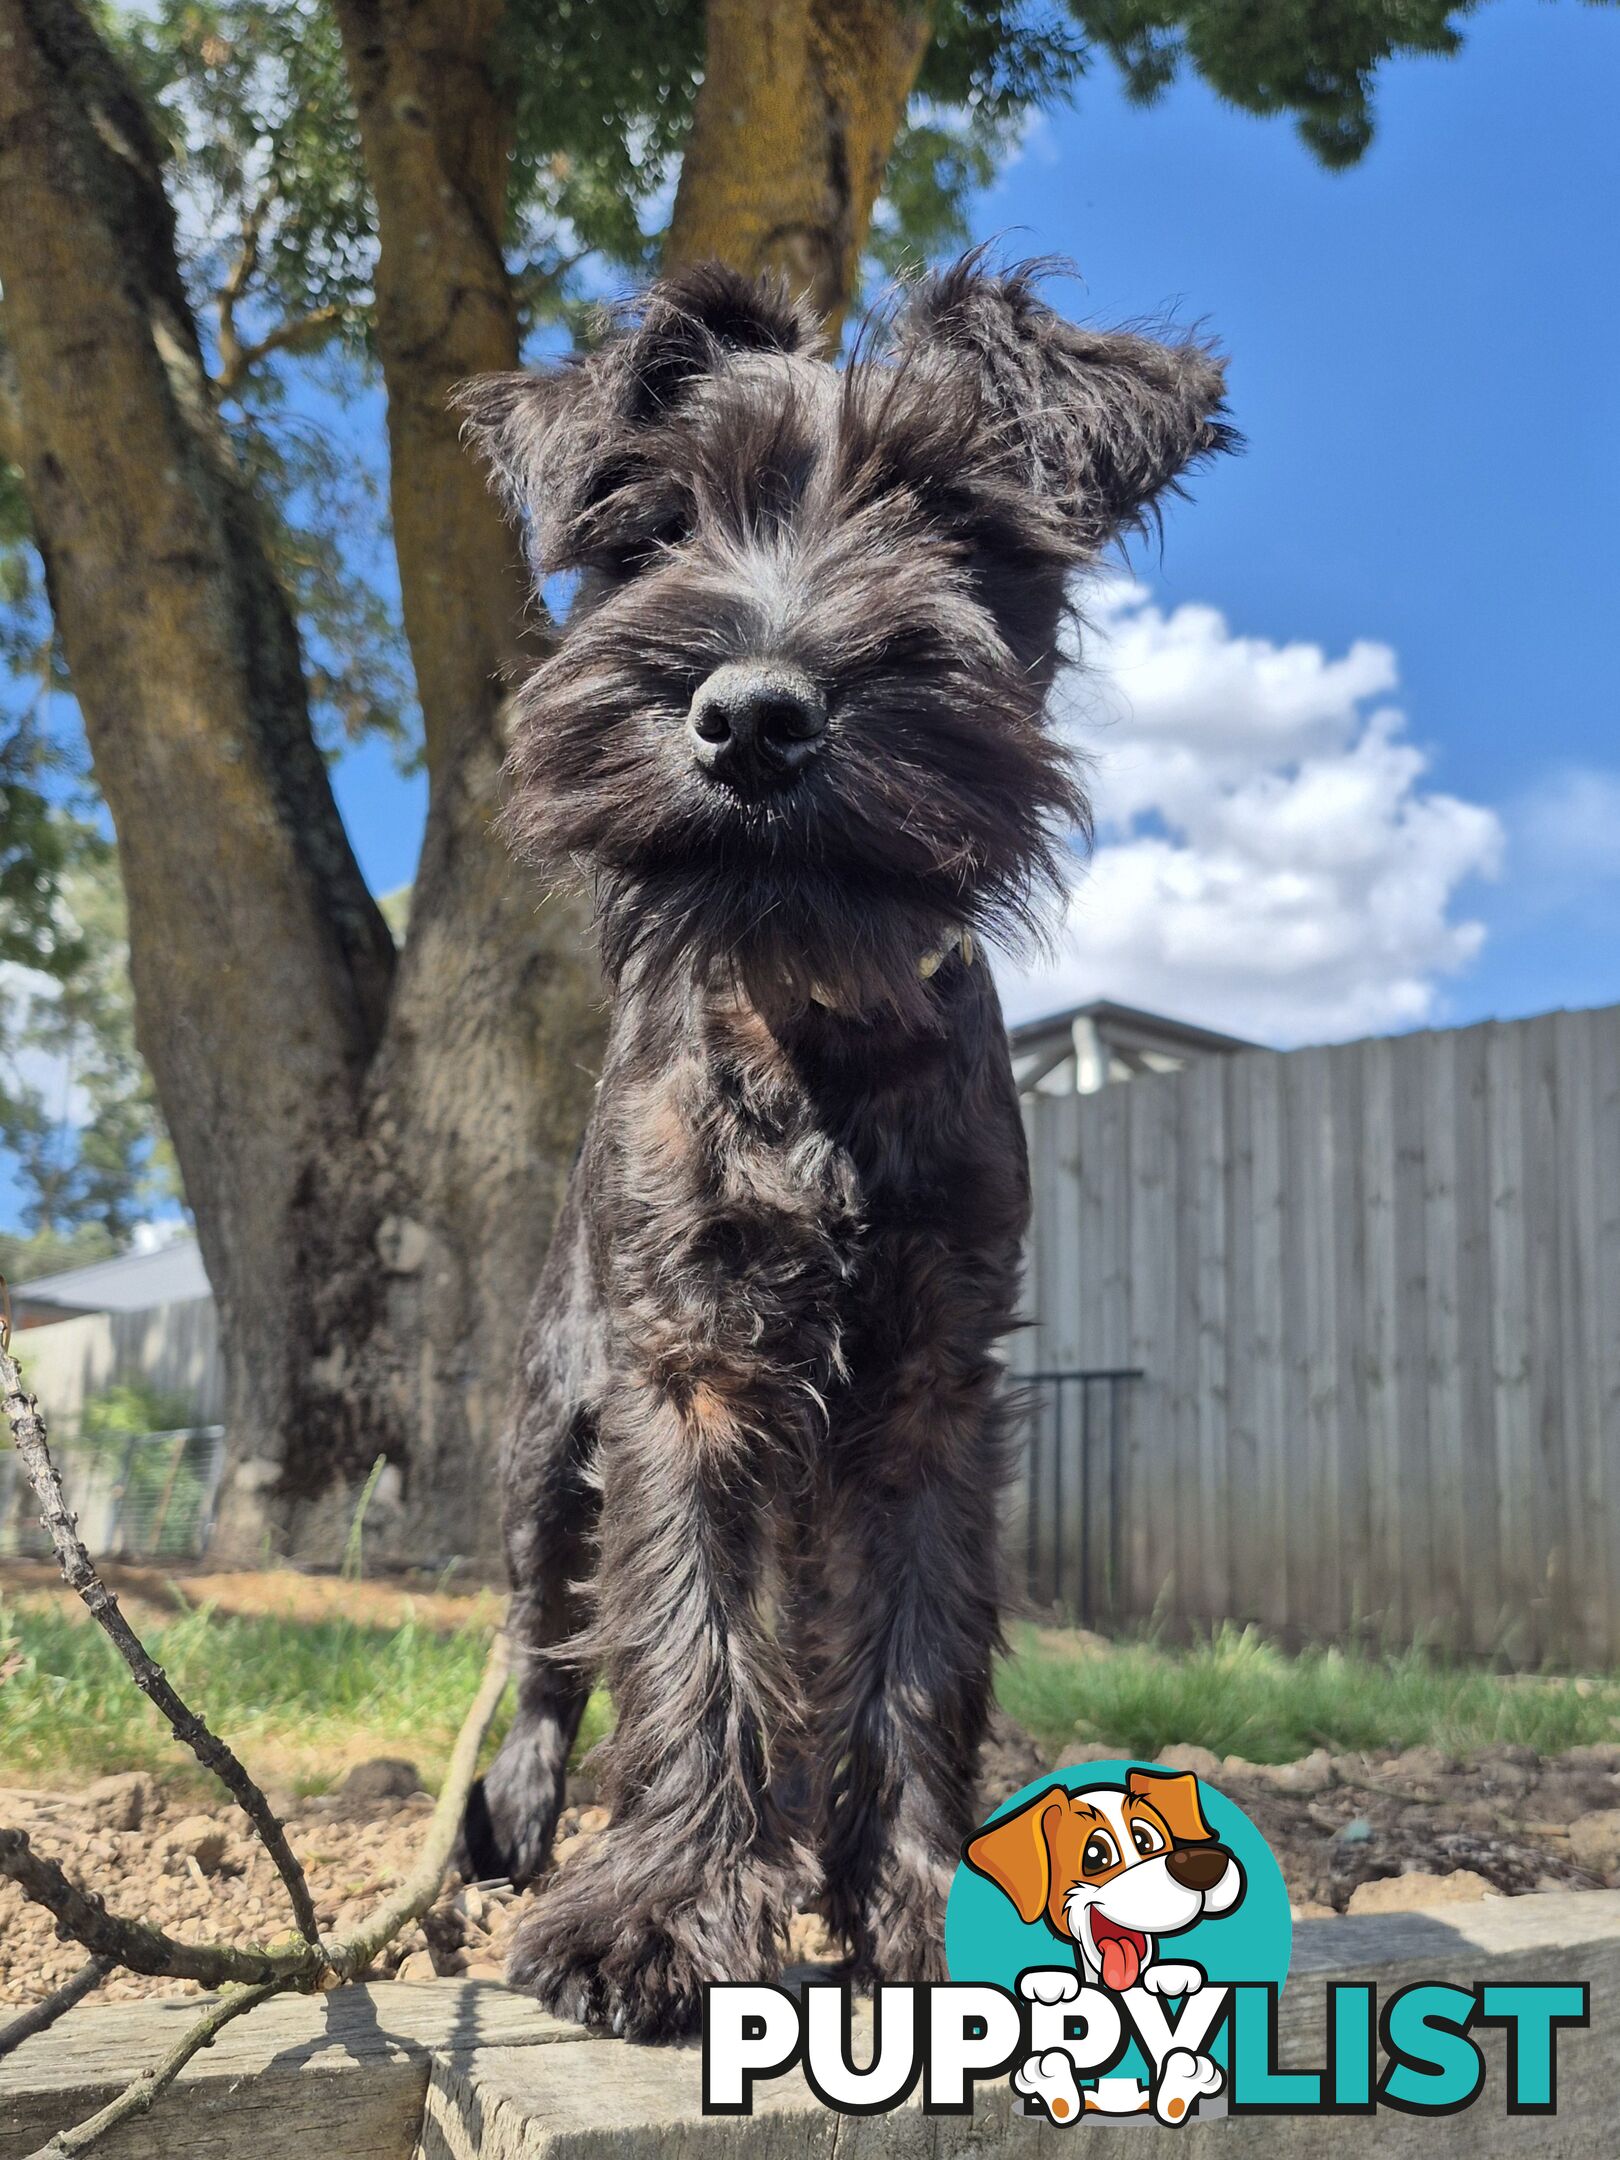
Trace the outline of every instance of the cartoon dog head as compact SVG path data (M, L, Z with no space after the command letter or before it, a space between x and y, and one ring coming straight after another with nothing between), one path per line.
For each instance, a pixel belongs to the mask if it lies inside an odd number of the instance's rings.
M1196 1778L1188 1773L1131 1770L1123 1789L1101 1785L1075 1793L1056 1785L1011 1815L993 1823L968 1842L966 1860L1010 1899L1027 1925L1043 1918L1052 1932L1072 1944L1086 1973L1117 1993L1130 1989L1153 1960L1155 1938L1187 1930L1203 1918L1231 1911L1243 1894L1245 1877L1235 1857L1218 1843L1202 1812Z

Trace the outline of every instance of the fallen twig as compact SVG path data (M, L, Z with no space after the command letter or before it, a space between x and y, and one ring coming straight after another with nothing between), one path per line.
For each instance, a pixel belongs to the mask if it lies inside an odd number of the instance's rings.
M222 2027L289 1986L286 1980L274 1980L228 1992L211 2004L162 2061L138 2077L95 2115L59 2133L31 2156L29 2160L67 2160L86 2151L105 2134L133 2116L144 2114L194 2055L211 2044Z
M61 1929L96 1954L77 1977L0 2032L0 2052L53 2023L117 1964L142 1973L188 1978L225 1988L169 2054L94 2116L54 2137L32 2160L66 2160L89 2149L104 2133L147 2108L224 2024L287 1989L312 1990L361 1977L384 1946L429 1909L440 1889L477 1767L479 1753L505 1689L509 1659L504 1631L495 1636L479 1688L457 1735L420 1858L405 1880L371 1917L343 1937L321 1940L306 1879L262 1793L235 1756L179 1698L123 1618L77 1534L48 1446L45 1424L10 1352L9 1314L0 1277L0 1391L13 1436L40 1502L64 1577L115 1642L136 1683L163 1712L174 1732L221 1780L250 1819L281 1873L298 1916L300 1936L260 1950L182 1943L144 1922L109 1914L101 1898L76 1886L56 1863L34 1853L24 1831L0 1828L0 1873L55 1916Z
M63 2015L97 1988L118 1963L113 1957L98 1955L93 1957L74 1975L38 2003L31 2006L0 2028L0 2059L4 2059L26 2040L48 2029Z
M14 1440L44 1513L42 1518L65 1582L78 1594L123 1658L136 1684L163 1715L175 1736L225 1787L253 1825L285 1884L299 1933L312 1945L319 1935L314 1906L302 1868L287 1843L283 1825L237 1756L180 1697L126 1620L113 1593L107 1589L77 1533L77 1519L67 1508L58 1471L50 1456L45 1425L34 1397L24 1388L20 1367L10 1352L9 1327L0 1324L0 1390Z
M342 1979L352 1978L363 1972L382 1947L427 1910L439 1892L465 1809L482 1743L504 1692L508 1674L508 1647L504 1631L495 1637L481 1684L456 1739L418 1863L390 1899L346 1938L323 1945L329 1966Z
M187 1944L146 1923L108 1913L101 1898L75 1885L57 1863L33 1852L26 1832L0 1826L0 1875L8 1876L31 1901L47 1909L66 1933L95 1954L142 1975L190 1979L205 1986L318 1976L325 1962L320 1946L297 1942L284 1954L243 1951L227 1946Z
M505 1689L509 1662L504 1632L494 1639L481 1684L456 1739L420 1860L400 1888L373 1916L343 1937L322 1942L315 1950L298 1943L287 1950L288 1969L244 1987L227 1989L155 2069L143 2073L96 2115L59 2134L29 2160L63 2160L86 2151L106 2132L136 2113L144 2113L195 2053L209 2044L222 2025L275 1994L359 1978L382 1947L430 1907L441 1885L483 1742ZM217 1958L251 1960L261 1954L175 1944L134 1922L118 1924L158 1938L168 1949L189 1959ZM22 1832L0 1833L27 1846ZM262 1954L272 1962L279 1953ZM184 1972L178 1965L161 1969Z

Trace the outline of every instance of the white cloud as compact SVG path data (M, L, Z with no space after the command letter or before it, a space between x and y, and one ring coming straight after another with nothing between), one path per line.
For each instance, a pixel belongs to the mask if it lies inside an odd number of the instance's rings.
M1420 1024L1432 1014L1440 981L1474 959L1485 933L1479 923L1454 917L1458 887L1496 869L1502 829L1491 810L1423 787L1427 758L1405 738L1402 714L1379 701L1397 686L1396 658L1387 646L1360 640L1335 659L1317 645L1235 636L1218 610L1194 604L1164 612L1139 585L1115 583L1093 596L1083 640L1085 663L1058 691L1060 720L1092 758L1100 843L1074 887L1056 959L1029 968L1003 963L998 970L1010 1019L1103 995L1282 1045Z

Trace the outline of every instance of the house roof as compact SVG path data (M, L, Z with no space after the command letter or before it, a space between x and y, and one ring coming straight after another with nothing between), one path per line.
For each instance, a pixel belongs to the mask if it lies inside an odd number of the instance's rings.
M1072 1034L1076 1021L1091 1021L1109 1041L1145 1048L1179 1049L1204 1053L1237 1052L1265 1047L1252 1041L1107 1000L1097 1000L1022 1022L1008 1030L1014 1050L1025 1050L1050 1037Z
M19 1308L31 1309L37 1318L44 1307L66 1314L111 1311L129 1311L209 1297L211 1290L196 1239L185 1236L151 1251L130 1253L16 1285L12 1293Z
M1097 1000L1021 1023L1009 1030L1015 1080L1020 1094L1090 1092L1117 1079L1128 1079L1137 1073L1176 1070L1195 1059L1227 1056L1261 1047L1244 1039L1107 1000Z

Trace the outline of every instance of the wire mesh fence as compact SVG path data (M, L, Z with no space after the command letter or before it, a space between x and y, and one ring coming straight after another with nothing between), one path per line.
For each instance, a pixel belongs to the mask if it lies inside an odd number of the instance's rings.
M135 1559L200 1557L208 1543L224 1465L224 1427L211 1425L148 1433L112 1433L66 1441L56 1450L68 1504L78 1516L81 1538L103 1556ZM47 1557L50 1547L38 1518L38 1504L18 1461L9 1449L0 1458L0 1557Z

